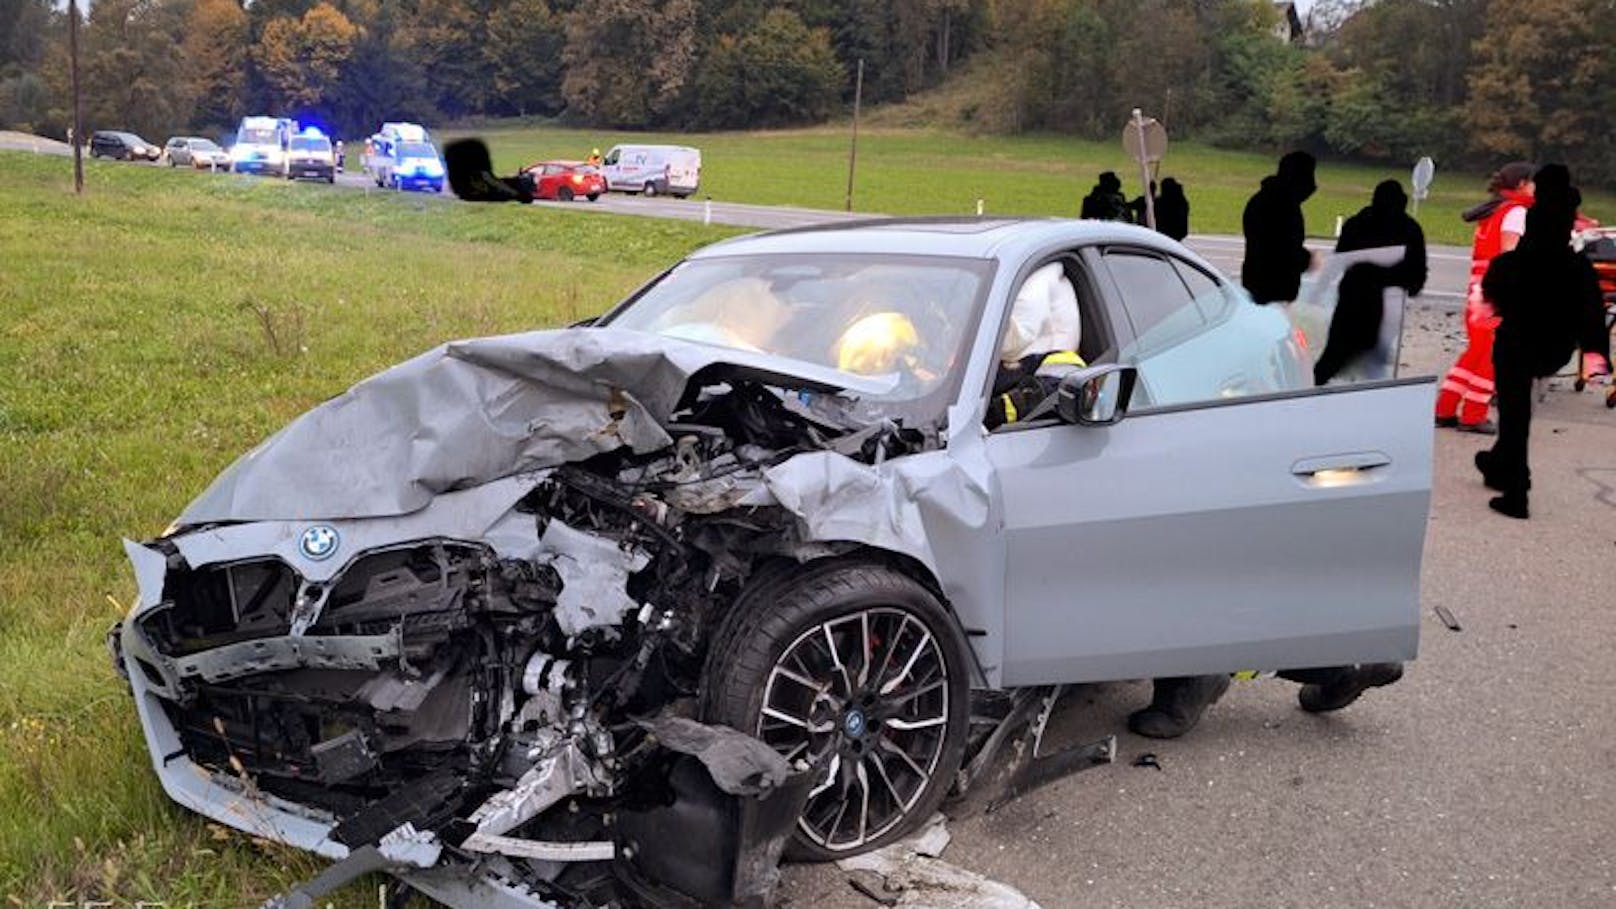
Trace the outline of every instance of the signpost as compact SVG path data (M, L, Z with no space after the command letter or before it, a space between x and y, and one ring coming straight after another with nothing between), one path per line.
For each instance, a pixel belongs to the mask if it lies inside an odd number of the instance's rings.
M1146 222L1151 229L1155 229L1154 198L1150 190L1150 164L1161 162L1167 147L1167 134L1164 126L1153 118L1144 117L1140 109L1134 108L1130 122L1123 130L1123 145L1125 152L1139 164L1142 190L1146 206Z
M1428 197L1430 187L1434 177L1434 162L1428 155L1419 159L1413 170L1411 179L1413 190L1413 214L1417 217L1420 201Z
M849 157L848 179L845 203L845 210L849 212L853 211L854 183L857 147L858 125L861 103L864 61L861 57L858 62L852 123L852 132Z
M79 16L76 0L69 0L68 8L69 18L69 47L72 102L72 124L69 138L72 149L74 168L74 185L76 194L83 194L83 180L82 152L85 142L82 131L82 126L78 64L78 26Z

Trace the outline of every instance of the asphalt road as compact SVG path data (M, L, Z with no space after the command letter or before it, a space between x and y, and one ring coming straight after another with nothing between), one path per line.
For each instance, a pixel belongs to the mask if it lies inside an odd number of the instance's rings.
M1445 430L1436 435L1433 502L1423 563L1421 653L1401 681L1334 715L1310 715L1296 708L1296 686L1276 679L1237 683L1188 737L1156 742L1126 732L1125 716L1150 700L1148 682L1085 687L1066 700L1054 724L1057 745L1119 735L1119 762L1073 775L987 815L954 823L946 860L1018 888L1045 907L1563 907L1616 907L1616 680L1616 412L1603 407L1603 389L1574 393L1568 380L1553 380L1533 422L1533 517L1525 523L1494 515L1471 462L1483 439ZM1410 313L1403 354L1407 375L1445 370L1464 339L1458 313L1421 306ZM872 907L831 865L788 868L785 892L792 906L837 909ZM1433 610L1448 609L1462 628L1451 632ZM1155 754L1161 770L1131 765L1146 752Z

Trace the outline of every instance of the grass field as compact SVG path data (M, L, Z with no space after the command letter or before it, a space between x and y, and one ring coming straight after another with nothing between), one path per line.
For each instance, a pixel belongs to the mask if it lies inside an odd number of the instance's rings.
M879 128L861 131L855 185L855 210L893 214L973 213L980 197L989 213L1074 216L1100 170L1115 170L1122 178L1129 196L1138 195L1138 171L1116 142L1097 143L1056 136L979 136L914 129ZM841 209L846 199L849 134L846 126L759 133L649 134L498 126L475 132L488 140L498 170L503 173L544 158L583 159L593 146L605 151L618 142L665 142L698 146L703 151L703 195L717 200ZM1179 177L1191 202L1191 232L1239 234L1242 206L1276 164L1273 156L1216 149L1190 143L1171 144L1160 174ZM1337 215L1351 215L1368 203L1374 185L1385 178L1401 179L1407 189L1410 170L1327 163L1319 169L1319 191L1304 208L1310 233L1329 237ZM1444 171L1440 167L1429 199L1421 203L1419 217L1430 242L1469 245L1472 231L1457 214L1484 197L1485 176ZM1590 193L1584 209L1607 224L1616 221L1616 196Z
M51 899L165 900L169 906L246 906L318 870L322 862L210 826L168 802L152 774L130 700L110 668L102 638L133 589L118 539L153 536L230 461L290 418L366 375L448 339L555 325L599 311L682 253L731 232L675 222L582 216L513 206L480 206L117 164L87 163L87 194L75 199L65 160L0 151L0 906L41 907ZM374 905L374 891L355 887L340 905Z

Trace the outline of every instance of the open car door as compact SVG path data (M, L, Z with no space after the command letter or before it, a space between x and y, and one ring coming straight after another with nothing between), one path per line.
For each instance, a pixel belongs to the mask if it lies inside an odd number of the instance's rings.
M1138 410L1113 426L1046 424L993 433L985 440L1002 500L1007 561L1005 684L1017 685L1315 667L1412 658L1417 648L1420 567L1431 485L1433 379L1390 380L1313 389L1287 377L1291 390L1267 391L1251 383L1272 372L1272 350L1289 342L1292 328L1280 311L1230 299L1229 288L1204 273L1183 278L1190 311L1164 305L1158 329L1140 331L1122 349L1120 361L1139 367ZM1114 267L1118 295L1146 287L1159 304L1171 288L1172 256L1129 254ZM1086 258L1092 270L1108 268L1099 254Z

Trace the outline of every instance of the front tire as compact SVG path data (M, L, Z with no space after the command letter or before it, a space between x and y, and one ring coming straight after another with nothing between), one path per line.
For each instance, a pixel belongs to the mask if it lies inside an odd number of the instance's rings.
M558 189L556 195L557 200L561 202L572 202L574 197L573 191L569 187L563 186Z
M825 776L814 786L786 853L798 860L827 861L877 849L909 834L933 814L951 786L963 758L968 721L969 679L965 645L953 619L929 588L886 563L859 560L784 571L743 594L708 654L702 694L706 718L751 733L790 759L823 763Z
M657 184L653 181L646 181L643 187L643 193L645 197L650 198L654 197L658 195L658 189Z

